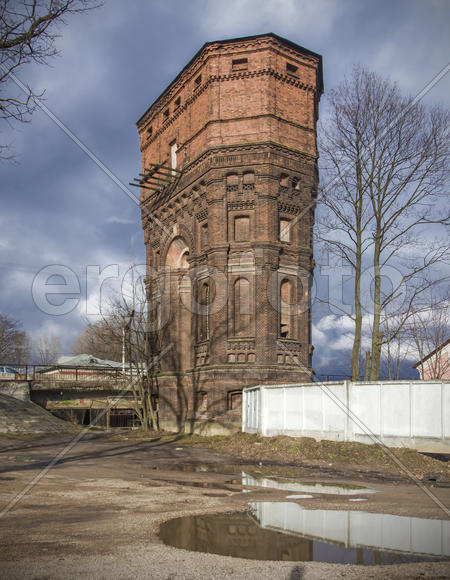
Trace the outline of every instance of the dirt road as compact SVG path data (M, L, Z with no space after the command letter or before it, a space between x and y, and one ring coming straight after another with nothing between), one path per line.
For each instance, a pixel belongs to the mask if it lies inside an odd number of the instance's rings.
M375 489L377 493L361 495L366 501L350 503L350 496L318 493L309 499L286 500L286 490L251 487L246 493L241 475L244 468L267 476L272 467L256 463L252 466L235 466L229 458L197 446L190 446L174 437L141 441L111 438L100 434L86 436L54 465L1 519L0 578L162 578L166 579L199 578L375 578L450 577L449 562L407 564L388 566L363 566L307 562L261 561L188 551L164 545L158 537L159 526L163 521L184 515L248 510L249 501L294 501L309 509L356 510L441 519L446 518L439 506L414 484L379 477L355 476L349 479L312 469L298 470L303 481L354 484ZM22 440L0 439L0 500L2 509L45 469L53 458L73 439L72 434ZM448 506L450 502L450 487L428 487L436 498Z

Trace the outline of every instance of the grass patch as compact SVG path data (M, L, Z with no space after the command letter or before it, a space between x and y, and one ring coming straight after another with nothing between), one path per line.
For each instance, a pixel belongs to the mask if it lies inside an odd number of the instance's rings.
M297 438L284 436L268 437L244 433L238 433L230 436L213 437L197 438L191 443L201 445L217 452L246 461L253 461L291 463L302 465L325 467L357 471L371 471L395 474L406 476L379 445L372 445L356 442L349 442L317 441L309 437ZM392 448L391 450L404 465L420 478L429 473L440 474L447 480L450 476L449 464L444 463L423 455L415 450L403 448ZM185 444L189 444L189 435Z

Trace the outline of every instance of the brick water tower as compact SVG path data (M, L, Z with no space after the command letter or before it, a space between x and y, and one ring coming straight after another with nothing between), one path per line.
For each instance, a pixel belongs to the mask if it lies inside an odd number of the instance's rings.
M151 347L153 354L164 353L155 367L161 426L179 429L204 418L239 419L242 387L258 384L304 382L312 379L311 325L309 284L313 267L312 234L318 177L316 131L319 99L323 89L321 56L272 33L206 43L137 122L142 156L142 172L134 184L141 188L142 221L145 235Z

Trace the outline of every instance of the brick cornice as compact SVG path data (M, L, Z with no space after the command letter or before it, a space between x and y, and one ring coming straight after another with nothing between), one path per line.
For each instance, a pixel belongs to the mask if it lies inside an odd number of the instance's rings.
M168 188L157 194L146 198L141 204L141 208L148 208L143 210L143 218L149 209L153 211L168 201L180 192L184 192L200 179L204 179L204 174L213 169L218 169L223 165L213 162L219 158L234 155L241 155L243 156L257 152L263 156L270 153L271 159L261 159L260 164L274 163L273 153L277 153L282 157L288 158L297 164L300 159L316 162L316 157L306 152L293 149L285 145L271 141L259 142L252 143L210 147L184 168L183 174L176 183L169 185ZM240 162L234 161L234 167L249 165L243 158ZM229 162L224 159L223 168L229 167ZM254 159L248 162L255 166L259 164ZM186 197L190 197L190 192L185 193Z
M208 43L203 46L168 87L147 110L137 122L138 128L145 130L146 125L153 116L163 109L188 82L199 73L200 69L205 66L209 59L222 55L226 56L241 52L255 52L270 49L277 53L286 55L305 66L315 69L318 73L318 94L322 93L322 73L321 56L272 33L238 39L230 39Z

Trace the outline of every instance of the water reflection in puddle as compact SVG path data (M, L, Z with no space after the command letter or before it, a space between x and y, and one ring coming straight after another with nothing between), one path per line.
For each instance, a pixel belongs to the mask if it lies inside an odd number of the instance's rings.
M338 510L307 510L292 502L257 502L251 504L251 513L241 513L191 516L169 520L160 526L160 536L163 542L176 547L190 550L244 558L264 560L312 561L369 565L441 560L450 557L450 522L446 521Z
M321 481L298 481L295 476L306 477L311 477L311 470L297 469L279 466L265 466L258 469L254 466L214 464L203 464L188 463L184 464L163 464L153 467L157 471L171 471L198 473L210 473L236 476L232 479L227 480L225 484L259 487L268 488L305 494L315 494L354 495L377 493L374 489L362 486L336 483L329 483ZM155 477L158 479L190 486L205 487L226 487L226 485L208 482L193 482L183 479L167 479L160 477ZM247 493L252 490L244 489Z
M242 486L253 486L297 492L308 494L315 493L324 494L347 495L356 495L372 493L377 493L374 489L367 488L362 486L351 485L336 483L310 482L302 482L286 479L262 477L256 477L242 471Z
M240 475L242 471L249 473L254 473L256 477L291 477L304 476L309 477L312 475L320 476L320 472L314 469L297 467L283 466L276 466L268 465L260 466L245 464L224 464L220 463L212 464L186 463L161 463L153 467L154 470L165 471L174 471L200 473L214 473L228 475Z

